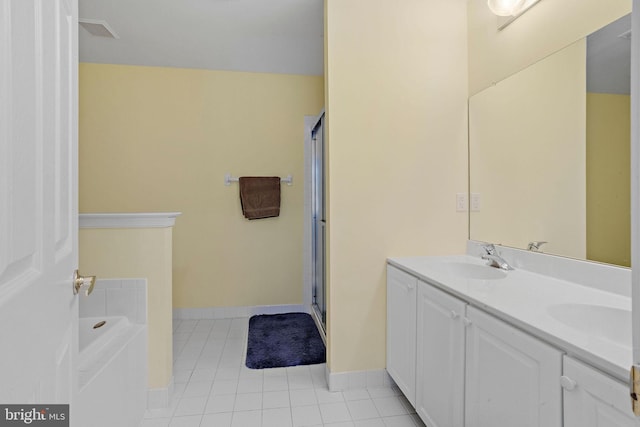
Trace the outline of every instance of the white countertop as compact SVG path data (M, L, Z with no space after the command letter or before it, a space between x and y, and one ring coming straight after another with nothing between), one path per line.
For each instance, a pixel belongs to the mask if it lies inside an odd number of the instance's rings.
M567 325L557 320L549 313L548 308L558 304L582 304L602 306L631 311L631 298L520 269L506 272L506 277L492 280L465 279L452 271L452 263L460 262L485 266L487 261L468 255L458 256L431 256L392 258L388 259L389 264L399 268L477 307L482 309L543 340L563 350L568 354L596 367L623 381L627 381L630 367L632 363L632 338L630 332L615 341L604 338L593 333L597 325L587 325L579 329Z

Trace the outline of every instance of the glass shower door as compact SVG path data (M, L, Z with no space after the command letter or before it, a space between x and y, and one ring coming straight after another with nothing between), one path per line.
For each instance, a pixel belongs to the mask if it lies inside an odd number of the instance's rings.
M326 331L326 310L325 265L326 220L325 216L326 212L325 207L325 180L324 167L325 163L324 136L324 112L320 117L312 132L311 152L312 156L312 237L313 259L312 265L313 271L312 281L313 291L313 308L316 312L317 316L321 321L323 329Z

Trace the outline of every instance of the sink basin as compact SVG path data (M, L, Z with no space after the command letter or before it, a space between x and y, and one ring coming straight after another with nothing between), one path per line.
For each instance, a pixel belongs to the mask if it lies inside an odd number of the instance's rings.
M547 312L556 320L572 328L596 337L609 340L626 346L630 346L632 341L632 319L630 310L598 305L584 304L558 304L547 307Z
M466 279L489 280L503 279L507 274L504 270L484 265L480 265L461 262L450 262L445 264L449 273Z

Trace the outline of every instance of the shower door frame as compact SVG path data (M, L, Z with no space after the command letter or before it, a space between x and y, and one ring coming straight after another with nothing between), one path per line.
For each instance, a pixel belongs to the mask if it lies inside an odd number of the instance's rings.
M325 114L323 109L318 116L310 117L305 117L305 126L306 130L305 141L305 267L305 303L309 308L316 321L321 332L326 333L326 283L325 274L326 232L322 233L318 228L324 229L326 224L325 211L325 192L318 194L317 183L322 182L326 192L326 181L324 171L324 121ZM320 243L317 235L324 236ZM318 139L320 140L320 147L318 147ZM322 138L314 138L318 135Z

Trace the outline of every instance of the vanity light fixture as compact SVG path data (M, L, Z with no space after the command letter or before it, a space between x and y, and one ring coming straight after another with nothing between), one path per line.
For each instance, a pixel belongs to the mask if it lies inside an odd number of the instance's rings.
M498 29L501 30L507 26L541 0L487 0L488 7L493 13L499 17L498 22Z
M496 15L501 16L512 16L517 15L524 6L527 0L488 0L488 6L491 11Z

